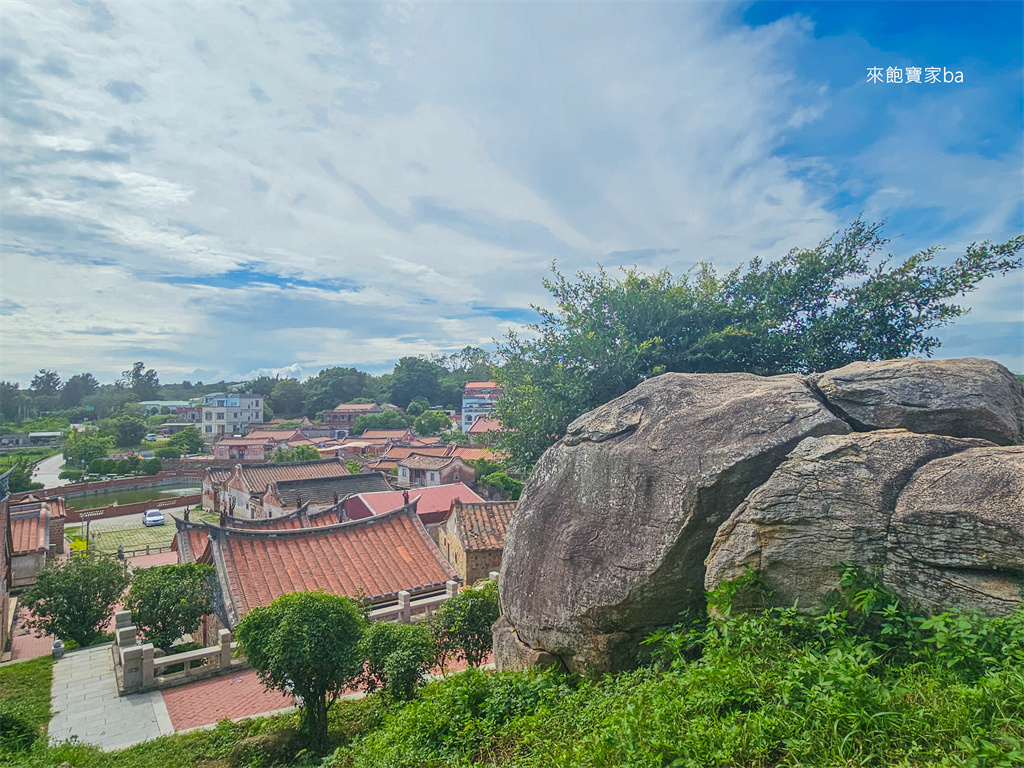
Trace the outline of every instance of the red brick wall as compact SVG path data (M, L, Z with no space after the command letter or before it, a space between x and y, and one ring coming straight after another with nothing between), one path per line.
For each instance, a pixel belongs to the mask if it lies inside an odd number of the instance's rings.
M102 511L101 519L140 513L150 508L165 509L183 506L194 506L200 504L202 497L201 493L160 500L155 500L105 507L90 511ZM82 522L79 511L70 507L67 510L67 522L72 523Z

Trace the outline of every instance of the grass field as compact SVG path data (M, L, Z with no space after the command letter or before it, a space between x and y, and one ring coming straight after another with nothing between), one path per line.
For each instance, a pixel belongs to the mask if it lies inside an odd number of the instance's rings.
M108 553L115 553L120 544L125 550L142 549L148 545L152 547L169 546L174 537L176 528L169 516L169 512L165 511L165 525L148 527L142 524L142 513L94 521L89 525L89 532L98 551ZM73 524L65 527L65 536L69 541L76 536L85 536L85 524ZM190 520L199 521L217 522L217 516L212 513L193 509ZM181 511L175 510L173 514L181 518Z

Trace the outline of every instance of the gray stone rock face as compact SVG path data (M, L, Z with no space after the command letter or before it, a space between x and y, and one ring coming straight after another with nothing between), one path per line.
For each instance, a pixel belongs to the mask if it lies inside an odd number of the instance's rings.
M850 427L828 410L801 376L760 377L746 374L665 374L572 422L564 439L547 451L533 470L508 531L499 586L504 614L522 645L556 655L570 671L613 671L635 664L638 641L654 627L674 622L683 608L703 606L704 561L716 531L748 494L764 482L803 438L848 433ZM521 666L522 662L496 644L496 662L505 669Z
M1024 585L1024 447L977 447L927 464L917 471L899 496L889 535L889 555L885 569L885 585L930 612L957 609L1000 615L1013 611L1021 602L1021 590Z
M764 484L752 492L719 529L707 560L706 589L711 590L751 569L760 573L773 593L768 604L779 606L799 605L804 610L821 607L838 584L843 563L852 563L864 569L881 572L886 563L890 525L902 489L918 469L932 461L977 447L991 447L987 441L914 433L903 430L886 430L804 439ZM746 608L740 595L732 606L740 610Z
M859 362L809 378L829 402L857 430L901 428L914 432L985 439L1000 446L1024 443L1024 395L1019 381L1003 366L993 361L973 358L944 360L903 359L877 362Z

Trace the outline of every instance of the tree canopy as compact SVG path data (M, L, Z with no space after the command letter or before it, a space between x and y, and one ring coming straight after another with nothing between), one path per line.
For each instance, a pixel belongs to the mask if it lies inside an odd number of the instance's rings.
M136 395L139 400L150 400L156 398L159 385L158 373L154 370L147 370L143 362L139 361L132 364L132 368L123 372L120 381L121 386L128 388Z
M505 365L496 372L505 392L496 407L503 424L510 430L501 439L513 469L526 472L577 416L626 392L645 379L666 372L748 372L766 375L827 370L856 361L932 354L941 342L928 331L950 324L968 310L948 299L971 292L986 277L1020 268L1024 235L1002 244L971 244L963 255L942 267L932 263L939 249L931 247L900 260L883 253L889 241L881 235L881 225L857 221L811 250L794 249L778 261L764 262L758 257L722 276L706 261L677 278L665 270L651 275L632 267L618 280L601 269L594 275L579 273L573 281L556 271L543 283L555 300L555 310L537 308L541 321L531 326L536 338L524 339L510 331L497 350Z
M250 666L257 670L260 679L266 687L297 695L301 699L304 724L314 750L322 750L327 740L327 710L344 690L350 686L363 671L363 657L360 644L365 622L357 605L347 597L317 592L298 592L284 595L265 607L256 607L246 615L238 625L236 635Z
M214 568L209 565L194 563L168 565L139 569L123 603L132 613L134 623L146 641L166 651L178 639L197 630L204 615L213 612Z

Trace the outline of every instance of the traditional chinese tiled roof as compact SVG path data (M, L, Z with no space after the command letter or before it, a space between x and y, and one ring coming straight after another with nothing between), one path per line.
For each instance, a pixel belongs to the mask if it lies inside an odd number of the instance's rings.
M366 596L376 603L396 598L401 589L414 594L437 590L458 577L432 540L416 514L412 504L390 513L337 525L278 531L256 531L208 526L214 563L218 571L221 597L218 612L226 625L232 627L254 607L267 605L281 595L297 591L316 590L353 597Z
M338 477L350 474L344 463L337 458L291 463L276 463L252 465L239 465L242 479L248 489L262 493L273 482L284 482L315 477ZM235 471L240 471L237 465Z
M15 556L41 552L45 552L48 548L50 507L45 503L40 503L29 509L19 510L15 509L10 511L10 521L13 553Z
M450 465L455 459L455 457L443 457L427 455L417 452L399 461L399 466L417 470L440 470Z
M494 431L502 431L502 427L498 419L491 419L482 417L475 422L470 428L467 433L472 435L483 434Z
M373 403L339 403L333 410L337 412L354 412L367 413L374 412L374 409L381 409L381 407Z
M462 482L429 487L410 489L408 491L410 501L416 501L418 513L425 523L440 522L447 515L451 505L456 498L466 502L481 502L485 500ZM405 502L402 490L383 493L370 493L360 494L359 498L374 515L384 514L402 506Z
M209 538L204 523L198 523L188 522L171 515L177 530L171 545L171 550L178 552L178 560L179 564L198 562L203 562L208 549Z
M429 446L425 447L403 446L393 446L384 454L382 458L392 460L399 460L404 459L414 454L433 456L446 456L451 455L451 450L452 446Z
M451 514L454 518L455 532L465 550L471 551L503 549L509 522L516 509L516 502L499 502L465 503L457 501L452 504Z
M488 459L498 461L505 455L490 448L483 447L461 446L455 446L450 455L460 458L464 461L475 461L481 459Z
M272 441L277 443L303 437L300 429L286 429L282 430L266 429L251 430L244 439L267 441Z
M368 462L366 465L367 468L377 471L388 472L392 469L397 467L398 461L396 460L382 458L375 461Z
M224 519L226 527L247 530L280 530L304 528L335 524L344 522L342 505L332 506L312 513L308 512L309 502L306 502L299 508L286 514L268 518L243 518L225 515Z
M494 381L469 381L465 386L465 390L488 389L492 389L499 388L499 385Z
M377 472L335 477L321 477L290 481L281 481L276 483L277 496L287 507L298 506L300 495L303 502L318 504L334 502L335 497L342 499L350 495L393 490L383 474Z
M410 430L407 428L405 429L377 429L364 431L358 438L363 440L372 439L399 439L408 434Z
M272 438L256 437L250 435L242 438L226 438L216 441L215 446L243 447L253 445L261 445L276 444Z

